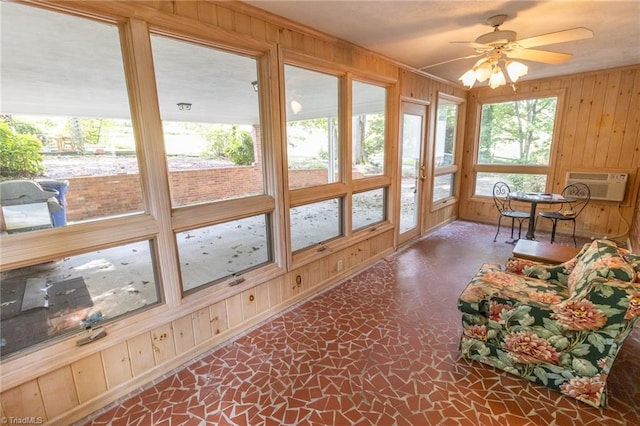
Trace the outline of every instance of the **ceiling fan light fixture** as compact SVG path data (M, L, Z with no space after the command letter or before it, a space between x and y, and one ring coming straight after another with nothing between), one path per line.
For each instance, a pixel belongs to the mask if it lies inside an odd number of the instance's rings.
M506 84L506 80L504 75L502 71L499 67L495 66L493 70L489 79L489 86L493 89L494 89L503 85Z
M472 69L470 69L458 79L463 82L464 85L470 87L468 88L472 88L476 80L476 72Z
M475 70L475 77L478 81L479 82L483 82L490 78L491 72L491 65L489 62L485 62L478 66Z
M518 79L528 73L528 66L520 62L514 61L506 61L506 67L507 73L511 81L515 83Z

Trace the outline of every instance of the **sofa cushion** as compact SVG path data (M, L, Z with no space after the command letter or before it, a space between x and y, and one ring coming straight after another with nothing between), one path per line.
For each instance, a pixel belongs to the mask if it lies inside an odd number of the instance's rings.
M598 277L621 280L627 282L633 281L635 274L633 269L619 253L618 249L615 243L609 240L595 240L581 256L568 278L568 287L571 297L576 297L582 295L588 288L590 281Z

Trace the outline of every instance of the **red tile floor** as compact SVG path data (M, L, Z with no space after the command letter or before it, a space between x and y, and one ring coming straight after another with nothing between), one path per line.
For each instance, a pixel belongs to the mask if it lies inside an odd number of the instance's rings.
M640 326L636 328L622 348L609 376L610 406L601 411L542 387L482 364L461 359L457 350L461 327L456 302L458 295L483 262L503 263L514 247L504 243L505 232L493 243L494 226L457 221L435 232L357 275L301 304L192 362L142 391L95 414L84 422L89 425L498 425L640 425ZM546 241L547 233L538 237Z

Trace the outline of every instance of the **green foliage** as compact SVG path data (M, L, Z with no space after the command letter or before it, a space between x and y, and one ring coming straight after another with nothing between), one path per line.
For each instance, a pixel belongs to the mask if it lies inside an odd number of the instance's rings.
M363 160L367 163L374 161L373 158L376 154L384 154L385 132L385 118L383 114L367 115L367 125L365 131L365 136L363 144L365 156Z
M237 126L215 125L211 125L199 129L200 135L207 140L207 145L202 154L203 157L218 159L226 157L225 150L237 139Z
M43 158L41 152L41 144L37 137L32 134L26 133L27 134L18 133L5 122L0 122L0 178L31 178L42 174L44 170L42 162Z
M546 165L549 161L550 149L556 111L557 97L530 99L483 105L481 122L479 162L483 164L529 164Z
M254 147L253 140L250 133L246 131L239 132L239 137L235 137L231 142L224 150L224 154L236 164L239 165L249 165L254 162Z

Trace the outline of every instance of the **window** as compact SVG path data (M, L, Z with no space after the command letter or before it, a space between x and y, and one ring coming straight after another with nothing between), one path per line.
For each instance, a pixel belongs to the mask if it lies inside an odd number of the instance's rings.
M383 222L386 218L386 189L380 188L364 192L353 194L352 199L352 230L354 231Z
M476 169L476 181L475 194L490 196L493 184L497 179L508 182L512 190L538 192L545 192L546 181L550 168L551 147L552 143L558 99L556 96L536 98L517 100L495 103L487 103L482 105Z
M286 110L287 160L289 172L289 188L300 188L340 181L340 160L338 146L339 137L338 114L338 77L285 64L285 92Z
M433 198L434 202L446 199L453 196L454 190L454 174L450 173L449 174L439 175L434 178L434 191Z
M264 194L263 164L261 156L259 98L254 86L259 88L256 59L155 35L152 39L153 54L169 175L172 203L176 207L221 200Z
M51 340L149 307L161 301L155 258L156 241L151 235L156 224L145 212L141 180L128 98L118 26L13 3L2 2L2 32L11 36L2 38L2 118L0 122L0 149L4 226L0 233L2 260L0 268L2 358ZM25 179L22 186L7 181ZM27 192L31 198L24 204ZM30 230L47 228L36 233Z
M1 283L2 317L0 324L2 343L2 357L39 343L93 326L159 302L152 252L153 242L145 241L63 258L58 260L2 272Z
M298 260L307 260L316 253L313 246L326 243L341 244L336 240L349 237L364 227L373 227L387 219L387 201L390 179L385 173L387 125L387 93L389 84L353 75L330 64L322 64L318 60L308 65L307 58L285 50L284 79L284 90L286 129L286 149L291 260L294 266ZM351 120L351 132L341 132L343 120Z
M164 138L175 230L183 289L185 293L217 283L226 278L246 272L273 261L270 224L274 201L266 194L259 105L260 85L257 58L152 34L151 38Z
M232 275L240 273L271 261L271 255L269 233L269 218L265 215L259 215L183 232L177 234L178 250L181 258L180 266L184 291L188 291Z
M342 204L341 199L332 199L313 203L290 208L291 239L292 253L329 240L338 237L342 235L342 223L341 218Z
M12 36L2 38L2 118L0 122L0 173L2 180L28 179L30 183L3 185L1 203L6 209L8 231L24 232L35 229L67 226L87 221L140 212L144 210L121 51L117 27L20 5L2 2L3 32ZM62 57L51 57L48 52L58 52L60 43L67 46ZM83 45L92 39L92 49L75 49L83 39ZM26 21L34 24L30 32L18 27ZM45 211L41 221L33 211ZM13 14L20 15L20 19L10 19Z
M435 147L433 191L432 199L434 203L441 203L455 198L455 182L458 169L456 157L456 149L458 134L460 106L464 100L443 94L438 95L437 117L435 135Z
M385 149L385 124L386 88L353 80L352 91L353 104L352 109L352 178L357 179L370 176L382 175L384 171Z

